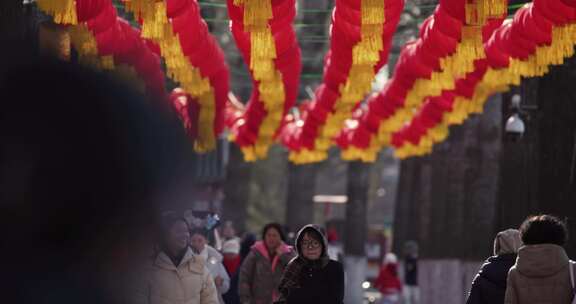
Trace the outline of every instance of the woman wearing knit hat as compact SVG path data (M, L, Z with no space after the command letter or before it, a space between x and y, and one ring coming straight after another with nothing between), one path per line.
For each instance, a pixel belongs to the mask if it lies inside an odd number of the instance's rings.
M491 304L495 304L504 303L504 297L506 289L506 282L509 269L514 265L519 248L522 246L522 242L519 231L515 229L509 229L498 233L494 241L494 256L487 259L473 281L471 290L466 303L469 304L478 304L482 303Z

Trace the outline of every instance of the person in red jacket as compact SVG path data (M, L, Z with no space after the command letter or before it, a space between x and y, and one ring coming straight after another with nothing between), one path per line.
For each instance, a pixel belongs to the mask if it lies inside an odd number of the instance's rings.
M225 241L222 247L222 253L224 257L223 259L223 263L230 277L235 275L239 267L241 262L240 251L240 242L236 239L232 239Z
M384 262L380 269L379 275L375 283L375 287L382 293L382 299L381 304L394 304L399 303L400 299L400 295L402 290L402 285L400 280L398 276L398 261L396 255L392 253L388 253L385 257Z

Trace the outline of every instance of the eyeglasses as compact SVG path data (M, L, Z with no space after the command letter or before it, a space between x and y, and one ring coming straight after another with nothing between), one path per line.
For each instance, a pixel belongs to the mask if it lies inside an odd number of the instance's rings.
M302 243L302 245L304 248L313 249L319 248L321 246L320 242L319 242L315 240L307 241L308 240L303 240Z

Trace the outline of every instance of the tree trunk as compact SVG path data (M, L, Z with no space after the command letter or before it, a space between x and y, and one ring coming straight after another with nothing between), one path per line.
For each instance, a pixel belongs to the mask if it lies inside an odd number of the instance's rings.
M314 204L313 197L315 193L315 185L316 175L318 168L318 164L297 165L290 162L288 169L289 169L288 188L286 207L286 224L291 231L297 231L303 226L314 222Z
M400 253L400 249L406 241L413 240L419 242L422 258L450 258L475 260L484 258L491 253L494 226L497 206L496 202L498 186L499 159L501 143L501 110L499 98L494 96L487 103L483 115L471 118L464 125L452 128L450 136L446 141L436 146L433 153L424 157L414 158L402 161L395 222L395 251ZM469 238L469 229L475 229L475 238Z
M348 200L346 207L346 224L344 244L344 248L345 258L344 263L347 270L346 303L359 304L363 302L363 293L362 284L366 278L366 263L365 248L367 225L367 206L369 183L369 164L364 163L357 161L349 162L348 171L348 186L347 188Z
M230 144L230 157L227 170L226 182L224 188L225 196L223 210L223 220L232 220L238 233L243 233L246 229L246 222L248 214L247 209L249 196L251 175L251 165L244 161L242 151L234 144Z
M367 222L367 215L366 210L368 194L367 192L369 185L368 181L369 173L369 164L356 161L349 163L348 172L348 200L346 208L346 226L344 250L347 255L364 256L364 250L366 238Z

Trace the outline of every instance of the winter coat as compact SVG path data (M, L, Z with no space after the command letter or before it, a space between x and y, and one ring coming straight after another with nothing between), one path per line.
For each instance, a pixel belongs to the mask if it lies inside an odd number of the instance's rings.
M255 242L255 237L249 233L244 239L241 243L240 246L239 262L235 272L230 272L230 269L225 265L228 271L231 278L230 283L230 288L228 292L222 296L226 304L241 304L240 300L238 287L239 285L240 267L243 261L249 253L251 247Z
M293 290L288 297L286 304L342 304L344 295L344 273L342 263L330 259L325 267L315 267L305 266L301 274L300 283L301 287Z
M228 258L224 257L223 264L228 273L230 277L234 276L237 273L241 263L241 257L238 255L232 258Z
M516 259L516 254L512 253L497 256L493 256L487 259L474 279L472 283L472 287L466 303L469 304L499 304L504 303L504 298L506 290L508 272L515 263Z
M213 278L219 277L223 279L223 284L219 287L217 287L218 293L219 303L224 304L224 299L223 301L222 295L228 291L230 286L230 278L227 271L223 265L223 257L217 250L207 244L202 251L198 255L202 257L206 261L206 265L211 274Z
M238 292L239 272L237 272L231 276L230 285L228 292L222 295L223 299L226 304L241 304Z
M342 264L329 258L328 253L328 244L326 238L316 226L312 225L308 225L301 229L296 238L296 245L298 256L292 260L285 270L279 288L281 296L279 300L276 304L342 304L344 295L344 273ZM311 261L305 258L302 252L302 242L305 232L312 230L322 236L322 251L319 259Z
M269 256L268 251L262 241L258 241L252 247L250 252L241 265L239 273L239 295L242 304L271 304L277 297L277 288L284 269L288 263L294 256L292 248L284 244L280 245L284 254L277 255L271 260Z
M542 244L538 245L529 245L520 248L516 263L510 270L508 275L507 286L505 297L505 304L534 304L538 303L565 304L570 304L572 300L573 296L569 271L570 262L566 253L562 247L551 244Z
M418 258L414 255L409 255L405 257L404 262L404 281L405 285L410 286L418 286Z
M131 296L130 304L219 304L217 291L212 278L202 258L194 256L190 247L186 252L177 268L172 261L165 253L161 252L147 270L142 278L142 281L136 287L135 294Z
M379 274L375 283L375 287L384 295L392 295L399 294L402 289L402 285L400 280L398 276L397 264L386 264L381 267Z

